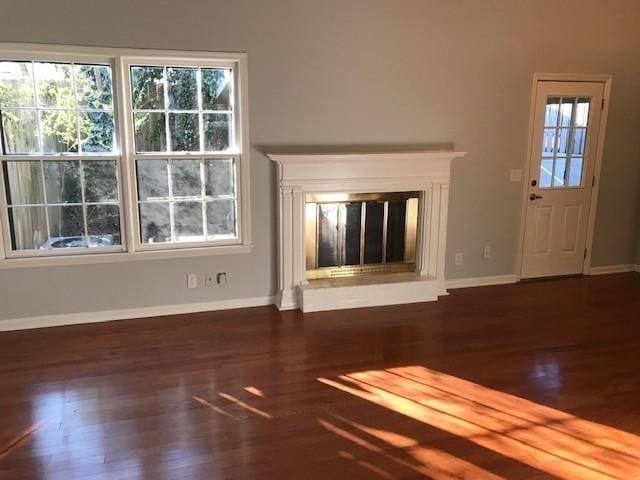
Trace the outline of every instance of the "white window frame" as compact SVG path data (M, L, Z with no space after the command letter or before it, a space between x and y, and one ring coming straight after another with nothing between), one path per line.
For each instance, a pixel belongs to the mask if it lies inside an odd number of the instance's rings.
M0 181L1 234L0 239L0 268L116 262L137 260L248 253L252 250L251 238L249 132L247 69L247 53L125 49L51 45L0 43L0 60L21 60L99 63L111 65L116 149L115 154L84 155L46 155L47 158L116 158L118 175L121 235L121 245L116 249L93 248L61 250L53 252L37 251L16 254L11 245L4 181ZM195 158L234 158L236 171L237 237L231 241L223 240L188 243L144 244L140 243L135 168L135 157L171 159L172 153L154 153L136 154L132 126L133 118L131 104L129 65L158 65L232 68L234 85L233 127L236 149L217 153L188 153ZM2 159L16 159L22 156L8 155ZM28 157L39 158L45 156L39 154Z

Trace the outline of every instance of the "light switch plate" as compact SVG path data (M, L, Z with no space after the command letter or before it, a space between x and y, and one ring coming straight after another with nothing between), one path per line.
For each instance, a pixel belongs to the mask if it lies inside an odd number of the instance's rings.
M522 170L520 169L512 169L510 172L510 182L517 183L521 182L522 180Z

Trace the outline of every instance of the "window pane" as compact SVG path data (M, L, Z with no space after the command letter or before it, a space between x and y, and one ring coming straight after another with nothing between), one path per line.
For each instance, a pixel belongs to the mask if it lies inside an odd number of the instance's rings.
M558 130L558 134L559 138L558 137L557 154L560 155L567 155L568 153L569 141L569 137L572 131L571 129L567 128L562 128Z
M573 187L582 185L582 181L583 157L572 157L571 160L569 172L569 181L568 185Z
M556 137L556 128L545 128L543 135L543 144L542 151L543 155L553 155L555 147Z
M86 239L84 236L84 219L82 206L56 206L47 208L49 218L50 236L50 248L86 247Z
M560 109L560 126L567 127L571 126L572 122L572 116L574 103L576 99L574 98L563 98Z
M171 147L172 151L200 151L199 124L198 114L184 113L169 113L169 125L171 137Z
M170 206L167 201L162 203L142 203L139 205L140 213L140 225L141 239L143 243L163 243L171 241L170 212Z
M172 161L171 166L172 190L174 197L187 196L201 196L202 183L200 175L200 160L180 160L176 161Z
M231 110L230 102L231 71L227 69L202 69L202 98L204 110Z
M81 203L82 199L80 175L80 166L79 161L44 161L44 169L47 201L49 204L60 203Z
M32 74L32 64L29 62L9 62L0 62L0 107L4 108L9 107L35 107L33 79Z
M235 201L231 199L221 199L207 202L206 206L208 235L208 240L214 240L217 238L236 238L236 232L235 226L236 220Z
M139 113L134 113L135 143L137 152L163 152L167 150L166 144L165 123L165 114L153 112L147 113Z
M2 113L3 143L5 150L7 154L24 154L37 153L40 149L38 140L37 129L37 119L35 110L16 110L4 109Z
M590 98L579 98L578 100L576 114L575 125L581 127L586 127L588 122L589 109L590 103Z
M566 163L566 158L562 157L556 158L554 177L553 175L553 186L564 186L565 180L564 182L565 177Z
M203 114L204 124L204 134L205 138L204 143L204 147L205 151L223 151L228 149L230 144L230 131L231 115L227 114Z
M109 112L79 112L79 117L81 136L82 148L83 152L112 152L114 144L114 124L113 113Z
M168 178L168 160L139 160L136 162L137 168L137 173L138 195L140 200L148 200L169 197Z
M545 113L545 126L553 127L557 126L560 98L558 97L547 97L547 103Z
M585 144L586 140L586 128L576 128L574 131L574 137L572 153L575 155L584 155Z
M112 109L112 92L111 71L110 67L101 65L74 65L78 107L94 109Z
M39 161L9 161L5 163L5 171L7 203L10 205L19 205L40 204L44 203L43 187L42 180L41 165Z
M174 110L198 110L197 90L196 69L188 68L167 68L167 77L169 104L169 109Z
M176 242L182 242L203 241L202 206L202 202L178 202L174 204L174 223Z
M116 205L88 205L86 208L87 222L87 226L89 237L89 247L106 247L114 245L120 245L120 224L119 207Z
M552 180L553 160L552 158L543 158L541 161L540 172L540 176L539 181L540 187L545 188L551 187Z
M164 69L161 67L131 67L132 96L133 109L164 109Z
M11 207L9 211L10 226L13 250L30 250L42 248L46 248L47 236L48 238L45 207Z
M70 64L54 63L41 63L34 63L36 80L38 89L38 99L40 107L69 108L76 108L73 87L71 69Z
M75 110L60 110L56 111L40 111L40 127L43 139L43 149L45 153L61 153L78 152L78 146L77 121Z
M234 162L230 159L224 159L220 160L205 160L205 184L206 190L205 192L207 196L234 196L235 181Z
M84 160L83 167L85 190L85 202L95 202L118 201L118 190L116 168L116 164L115 160Z

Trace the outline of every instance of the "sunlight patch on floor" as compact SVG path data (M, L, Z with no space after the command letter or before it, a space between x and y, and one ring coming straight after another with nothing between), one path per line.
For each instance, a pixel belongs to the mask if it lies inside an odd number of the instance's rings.
M617 429L585 420L555 409L420 366L409 366L389 369L351 373L334 378L317 378L320 382L472 442L479 446L549 474L564 478L614 478L623 479L640 478L640 437ZM354 427L385 441L390 447L407 449L424 466L447 462L454 467L450 473L457 472L458 478L488 478L489 472L484 471L473 474L468 463L455 466L455 461L463 461L444 452L435 451L418 445L416 441L398 434L350 422ZM338 433L335 426L323 421L325 428L346 438L345 434L357 438L361 447L363 439L346 430Z

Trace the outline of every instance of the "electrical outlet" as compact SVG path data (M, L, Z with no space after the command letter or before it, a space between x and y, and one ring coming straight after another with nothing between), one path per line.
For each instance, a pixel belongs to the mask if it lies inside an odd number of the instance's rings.
M485 246L483 249L483 259L486 260L490 259L491 257L491 247L489 246Z
M192 289L198 288L197 287L197 275L193 273L187 275L187 288Z
M218 284L222 285L226 285L227 281L227 276L226 272L221 272L217 274L216 279Z
M462 266L464 262L464 257L463 253L456 253L455 256L455 265L458 266Z

